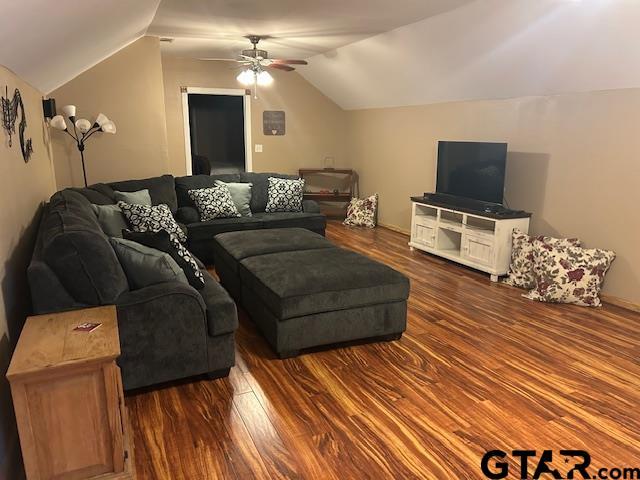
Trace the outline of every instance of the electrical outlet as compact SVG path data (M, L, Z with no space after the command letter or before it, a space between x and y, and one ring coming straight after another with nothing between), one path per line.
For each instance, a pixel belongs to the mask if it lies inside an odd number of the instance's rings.
M258 153L262 153L263 151L263 145L261 144L255 144L255 152Z

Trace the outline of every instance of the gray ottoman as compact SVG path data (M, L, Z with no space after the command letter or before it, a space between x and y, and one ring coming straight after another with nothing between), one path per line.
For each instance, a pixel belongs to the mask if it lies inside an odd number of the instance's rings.
M272 229L230 232L219 234L214 237L213 252L216 271L224 287L236 301L241 302L241 290L239 270L240 261L250 257L281 252L332 248L336 247L323 236L304 228L287 228L285 229Z
M379 338L388 340L399 338L406 327L406 302L409 292L409 282L407 277L387 266L362 255L335 246L321 236L307 230L295 229L280 229L270 231L236 232L224 233L215 237L217 245L214 251L216 268L223 262L224 273L219 272L223 286L239 291L239 300L268 341L281 358L297 355L301 349L317 346L360 339ZM269 233L270 237L260 236Z

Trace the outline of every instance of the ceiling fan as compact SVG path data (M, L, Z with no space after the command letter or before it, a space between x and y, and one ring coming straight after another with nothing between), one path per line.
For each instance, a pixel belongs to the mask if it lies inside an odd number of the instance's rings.
M249 35L245 37L252 43L252 48L243 50L235 61L241 65L243 69L237 77L237 80L245 86L254 86L254 97L257 98L257 86L267 86L273 83L273 78L266 69L275 69L289 72L296 69L290 65L306 65L309 63L304 60L286 59L277 59L269 58L267 50L257 49L258 42L264 38L269 38L256 35Z

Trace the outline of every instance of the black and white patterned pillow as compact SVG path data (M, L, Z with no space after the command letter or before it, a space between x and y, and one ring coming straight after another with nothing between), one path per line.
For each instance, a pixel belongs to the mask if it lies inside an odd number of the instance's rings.
M157 232L161 230L165 230L170 234L175 235L180 242L186 242L187 238L185 233L176 222L169 207L165 204L153 206L137 204L128 204L122 201L117 203L121 209L130 227L133 231L144 232L148 231Z
M305 179L283 179L272 177L268 177L268 200L266 205L265 212L298 212L302 211L303 195Z
M205 280L203 275L199 268L197 263L195 259L189 250L180 242L176 236L170 234L170 241L177 251L177 253L184 261L190 268L193 275L202 286L192 285L196 288L202 288L205 284ZM187 275L188 280L191 275Z
M232 198L230 191L226 184L219 184L209 188L190 190L188 192L189 197L194 201L199 212L201 221L206 221L218 218L240 217L241 216Z

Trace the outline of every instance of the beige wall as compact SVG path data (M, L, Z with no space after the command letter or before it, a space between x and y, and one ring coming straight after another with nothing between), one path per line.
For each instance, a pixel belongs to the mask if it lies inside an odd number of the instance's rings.
M26 269L31 257L37 217L41 202L46 201L56 188L48 140L48 129L44 126L41 98L42 94L0 65L0 87L8 86L10 92L19 87L26 111L27 137L32 138L34 152L29 162L24 164L17 135L13 135L13 146L9 149L3 129L0 147L0 191L2 208L0 210L0 300L0 479L16 479L21 477L19 459L19 447L9 388L5 376L11 354L23 323L30 310L30 299L26 276Z
M300 167L323 167L324 157L334 157L336 167L343 166L347 160L345 156L345 114L341 109L295 72L272 71L275 80L272 86L260 89L257 100L251 99L252 125L252 142L263 145L263 153L253 153L253 171L274 171L284 173L295 173ZM170 172L176 175L185 175L186 169L182 103L180 87L233 88L242 88L236 79L238 71L231 62L205 61L167 56L163 56L166 114L170 164ZM262 115L264 110L284 110L286 117L286 136L264 136L262 132Z
M85 153L88 182L92 183L153 176L168 172L168 163L164 98L159 43L157 37L143 37L70 81L50 94L56 101L59 112L64 105L73 104L78 107L78 116L93 120L100 111L116 123L118 133L114 136L100 133L95 135L88 141ZM53 134L54 154L58 188L83 185L80 155L72 139L56 130Z
M359 171L361 192L366 195L377 191L380 195L379 222L406 230L410 228L410 196L434 190L435 177L436 145L438 140L506 141L509 145L506 197L511 207L533 211L532 232L580 237L588 247L600 247L615 250L618 256L606 280L605 292L640 304L640 226L636 220L640 203L640 134L640 89L610 91L490 101L455 102L423 106L352 111L348 112L349 152L352 167Z

